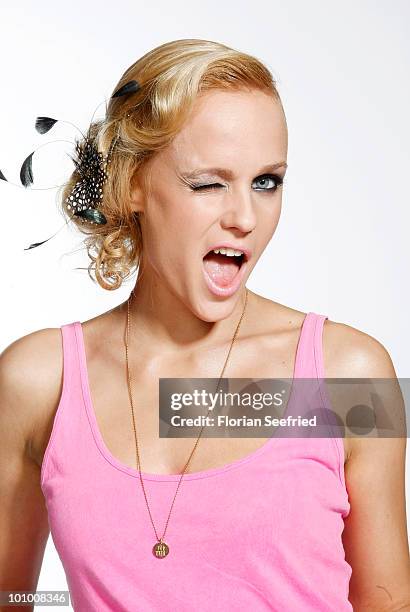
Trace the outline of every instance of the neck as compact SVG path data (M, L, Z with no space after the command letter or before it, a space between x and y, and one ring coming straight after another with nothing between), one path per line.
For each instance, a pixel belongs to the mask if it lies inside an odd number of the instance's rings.
M144 347L155 346L155 352L163 353L179 350L193 350L230 342L240 319L245 302L246 294L246 287L239 292L228 314L216 321L208 321L201 317L202 312L194 312L173 289L167 286L152 274L144 273L138 277L131 295L130 314L132 321L132 336L139 345ZM221 305L221 311L226 314L226 304ZM247 310L249 306L251 293L249 291ZM244 326L243 319L240 327Z

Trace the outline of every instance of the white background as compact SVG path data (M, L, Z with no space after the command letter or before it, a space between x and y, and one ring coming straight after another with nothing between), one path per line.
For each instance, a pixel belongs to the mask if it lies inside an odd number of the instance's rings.
M355 327L377 338L389 351L399 377L410 377L409 351L410 331L409 251L408 247L410 134L409 41L410 4L405 1L294 1L166 2L138 3L119 0L113 3L72 1L68 3L42 2L3 3L0 31L1 67L1 114L0 167L9 180L18 183L21 163L28 154L44 142L60 138L73 141L76 128L58 124L45 136L34 130L35 117L44 115L72 122L84 131L96 106L108 98L123 71L148 50L167 41L182 38L202 38L218 41L261 58L274 74L285 109L289 131L289 166L285 182L282 218L272 240L248 282L249 289L304 312L312 310ZM131 289L130 282L116 292L107 292L92 283L85 270L74 270L88 264L79 234L67 227L46 245L30 251L22 250L31 243L43 240L65 223L56 205L56 190L30 191L0 181L2 290L1 349L19 337L38 329L89 318L123 301ZM66 181L52 146L42 148L32 165L43 186L52 186ZM37 590L67 588L64 572L50 537Z

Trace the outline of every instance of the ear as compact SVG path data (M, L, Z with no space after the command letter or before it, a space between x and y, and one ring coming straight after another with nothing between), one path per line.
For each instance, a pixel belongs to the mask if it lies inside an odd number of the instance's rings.
M138 171L136 171L131 180L130 193L130 205L131 209L135 212L143 212L144 206L145 194L144 192L142 178Z

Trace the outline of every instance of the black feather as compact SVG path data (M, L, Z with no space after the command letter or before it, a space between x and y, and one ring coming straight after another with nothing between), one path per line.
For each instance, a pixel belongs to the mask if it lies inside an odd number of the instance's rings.
M140 88L141 87L137 80L131 80L117 90L112 96L112 98L119 97L128 94L137 92Z
M33 182L32 158L34 151L25 159L22 165L20 172L20 179L23 186L26 187L30 186Z
M35 248L43 244L52 238L54 236L51 236L51 237L41 242L34 243L32 244L28 247L23 250L28 250L34 248Z
M7 180L6 178L0 169L0 180L8 181Z
M36 130L41 134L47 133L54 125L58 120L48 117L37 117L36 119L35 126Z
M94 223L103 225L107 223L106 219L102 212L96 209L89 208L87 209L79 210L75 212L75 215L80 217L88 221L94 222Z

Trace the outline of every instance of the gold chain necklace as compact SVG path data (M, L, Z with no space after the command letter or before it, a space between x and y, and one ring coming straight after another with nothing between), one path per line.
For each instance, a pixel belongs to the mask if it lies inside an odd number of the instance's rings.
M164 539L175 500L177 494L184 475L197 446L205 425L205 422L195 443L194 447L182 472L170 509L162 537L159 537L154 523L149 505L141 472L141 466L137 436L135 421L132 387L132 381L129 364L129 343L131 324L130 304L131 298L131 294L127 301L127 326L125 344L126 364L128 389L131 408L135 441L137 465L141 484L147 508L157 541L153 547L152 552L156 558L164 558L169 552L169 546L165 543ZM231 353L232 348L239 330L246 308L248 297L248 290L245 286L245 301L241 316L238 323L231 341L230 347L218 382L218 388L226 367Z

